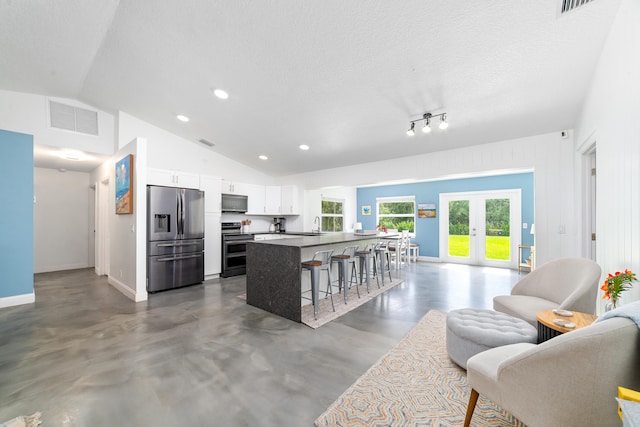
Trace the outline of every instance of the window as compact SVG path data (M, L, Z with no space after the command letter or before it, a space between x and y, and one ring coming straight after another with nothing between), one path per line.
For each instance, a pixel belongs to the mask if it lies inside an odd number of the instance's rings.
M344 202L343 200L329 199L322 199L321 228L322 231L331 232L342 232L344 219L343 212L343 206Z
M415 233L415 196L408 196L404 197L377 198L377 224L385 227L388 229L397 229L398 231L407 230L411 233Z

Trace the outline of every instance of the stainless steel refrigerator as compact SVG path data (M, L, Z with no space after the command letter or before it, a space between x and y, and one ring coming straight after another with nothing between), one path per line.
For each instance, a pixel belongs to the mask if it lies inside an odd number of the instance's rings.
M201 283L204 279L204 192L198 190L155 186L147 186L147 210L148 214L147 229L148 242L147 247L147 291L152 293L159 291Z

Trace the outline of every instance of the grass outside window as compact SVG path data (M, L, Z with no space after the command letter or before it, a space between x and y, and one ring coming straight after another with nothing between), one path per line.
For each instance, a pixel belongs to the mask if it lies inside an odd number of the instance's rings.
M510 260L510 236L486 236L486 258L494 260L502 260L506 261ZM469 257L470 253L470 237L467 235L449 235L449 256L464 257Z

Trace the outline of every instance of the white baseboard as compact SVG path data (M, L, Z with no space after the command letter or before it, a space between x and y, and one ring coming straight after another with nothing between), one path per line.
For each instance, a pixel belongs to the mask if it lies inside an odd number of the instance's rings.
M73 264L68 264L49 266L34 266L34 274L40 273L60 271L88 268L90 267L88 263L75 263Z
M220 274L216 273L217 274L206 275L204 278L205 281L218 278L220 277Z
M146 291L143 293L139 293L133 290L124 283L118 280L112 276L108 276L108 283L112 285L115 288L126 296L133 301L136 302L146 301L148 299L148 295Z
M432 262L437 263L442 263L442 260L438 257L419 256L418 259L418 261Z
M20 305L29 304L35 302L35 295L32 291L32 293L19 295L0 298L0 308L2 308Z

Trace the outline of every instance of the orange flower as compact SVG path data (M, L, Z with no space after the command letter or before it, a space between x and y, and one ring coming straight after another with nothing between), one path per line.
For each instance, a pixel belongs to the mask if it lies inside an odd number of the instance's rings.
M632 282L636 281L636 275L628 269L625 269L623 274L618 270L615 275L609 274L608 275L600 289L603 291L603 299L608 299L612 301L615 309L622 292L626 291L632 287Z

